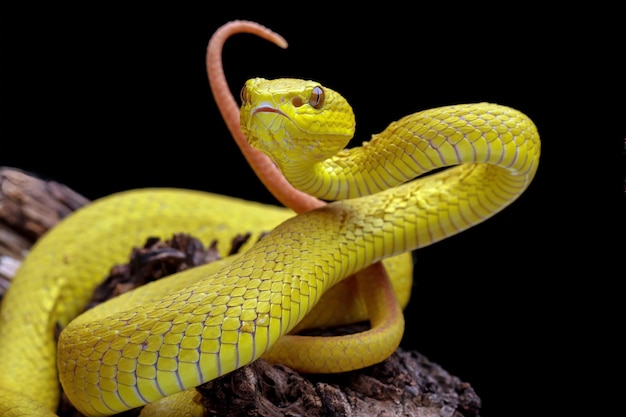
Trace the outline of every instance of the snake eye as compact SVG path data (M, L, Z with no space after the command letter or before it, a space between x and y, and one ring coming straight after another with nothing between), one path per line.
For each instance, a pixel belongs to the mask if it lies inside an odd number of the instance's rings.
M323 89L321 87L317 86L313 88L311 95L309 99L309 103L312 107L316 109L320 109L323 106L325 98Z
M250 98L249 95L249 93L245 85L244 85L241 90L240 93L240 98L242 105L248 103Z

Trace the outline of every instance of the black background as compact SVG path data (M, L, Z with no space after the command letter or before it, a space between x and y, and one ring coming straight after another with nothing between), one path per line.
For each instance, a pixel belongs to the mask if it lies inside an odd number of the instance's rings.
M409 3L353 4L310 3L217 4L187 3L2 3L2 45L0 166L14 166L58 181L93 199L124 189L149 186L170 186L200 189L270 203L275 202L246 165L222 121L207 85L204 63L205 46L213 31L229 20L250 18L284 35L290 44L286 51L250 35L238 35L228 40L223 54L227 77L236 96L246 79L257 76L311 78L341 92L351 102L357 116L357 141L365 140L404 114L447 104L489 101L516 107L534 119L542 138L542 160L534 183L517 202L487 222L416 253L416 281L411 303L406 311L407 329L403 347L417 350L473 386L483 400L483 416L623 415L623 330L623 292L616 287L624 277L623 178L624 98L624 35L617 8L610 3L438 3L409 7Z

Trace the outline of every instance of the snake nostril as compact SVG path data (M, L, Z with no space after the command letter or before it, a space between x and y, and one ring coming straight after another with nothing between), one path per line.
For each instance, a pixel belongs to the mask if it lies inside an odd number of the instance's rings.
M301 97L295 97L292 99L292 103L294 107L299 107L303 105L303 101L302 101Z

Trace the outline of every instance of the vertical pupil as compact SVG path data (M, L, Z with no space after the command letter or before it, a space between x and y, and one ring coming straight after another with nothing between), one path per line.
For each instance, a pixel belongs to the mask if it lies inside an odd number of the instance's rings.
M315 87L312 91L309 103L311 106L317 109L321 108L324 103L324 95L323 90L319 87Z

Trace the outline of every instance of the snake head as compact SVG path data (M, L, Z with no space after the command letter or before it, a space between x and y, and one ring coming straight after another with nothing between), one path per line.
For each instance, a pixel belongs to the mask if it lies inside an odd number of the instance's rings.
M296 79L284 79L270 80L259 78L247 80L241 92L242 102L240 116L241 127L250 144L266 154L280 167L286 164L312 164L328 158L345 147L354 134L355 127L354 114L350 105L340 94L315 82Z

